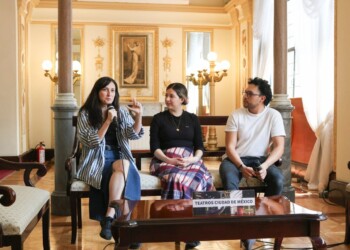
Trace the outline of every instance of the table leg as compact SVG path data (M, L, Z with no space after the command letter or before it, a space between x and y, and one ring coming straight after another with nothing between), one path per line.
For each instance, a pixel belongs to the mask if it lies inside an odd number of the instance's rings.
M345 238L344 242L346 245L350 244L350 202L348 199L346 202L346 203L345 222L346 220L345 231Z
M117 250L128 250L129 248L129 244L122 246L120 243L119 245L116 241L114 249Z
M310 239L312 243L313 249L318 250L325 250L327 249L327 245L325 241L324 242L323 238L319 237L310 237Z
M274 244L274 248L272 249L276 250L280 250L281 248L282 243L283 239L284 238L275 238Z
M115 245L114 249L117 250L128 250L131 243L127 240L124 240L129 237L123 237L123 240L121 240L121 237L114 237L118 235L116 234L115 234L116 235L113 235L114 240L115 238Z

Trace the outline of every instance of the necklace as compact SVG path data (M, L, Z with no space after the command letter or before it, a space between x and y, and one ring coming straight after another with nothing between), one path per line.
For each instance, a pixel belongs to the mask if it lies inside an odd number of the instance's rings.
M178 124L176 124L175 119L173 115L171 115L172 119L172 121L175 127L177 132L181 131L180 130L180 127L182 115L179 117L179 121Z

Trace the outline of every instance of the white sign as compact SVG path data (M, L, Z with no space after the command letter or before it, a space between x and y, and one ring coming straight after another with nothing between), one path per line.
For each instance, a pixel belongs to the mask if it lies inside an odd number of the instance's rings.
M218 199L199 199L193 200L193 208L213 207L230 206L230 207L235 206L254 206L255 204L255 198L220 198Z

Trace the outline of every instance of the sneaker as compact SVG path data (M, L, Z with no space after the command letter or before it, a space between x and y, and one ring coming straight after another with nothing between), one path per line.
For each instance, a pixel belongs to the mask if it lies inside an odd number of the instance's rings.
M256 240L254 239L248 239L246 240L242 240L241 242L243 246L243 249L248 250L252 250L254 243L255 245Z
M195 248L201 244L200 241L194 241L190 242L186 242L185 250L186 249L191 249Z
M129 247L129 249L139 249L141 245L141 243L132 243Z
M105 217L101 222L100 220L101 229L100 236L105 239L108 240L112 239L111 226L113 219L114 218L109 217Z

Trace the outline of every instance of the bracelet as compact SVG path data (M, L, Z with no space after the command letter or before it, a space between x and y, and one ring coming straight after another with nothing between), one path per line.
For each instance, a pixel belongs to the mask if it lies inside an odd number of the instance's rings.
M239 165L238 170L240 170L243 166L244 164L243 163Z

